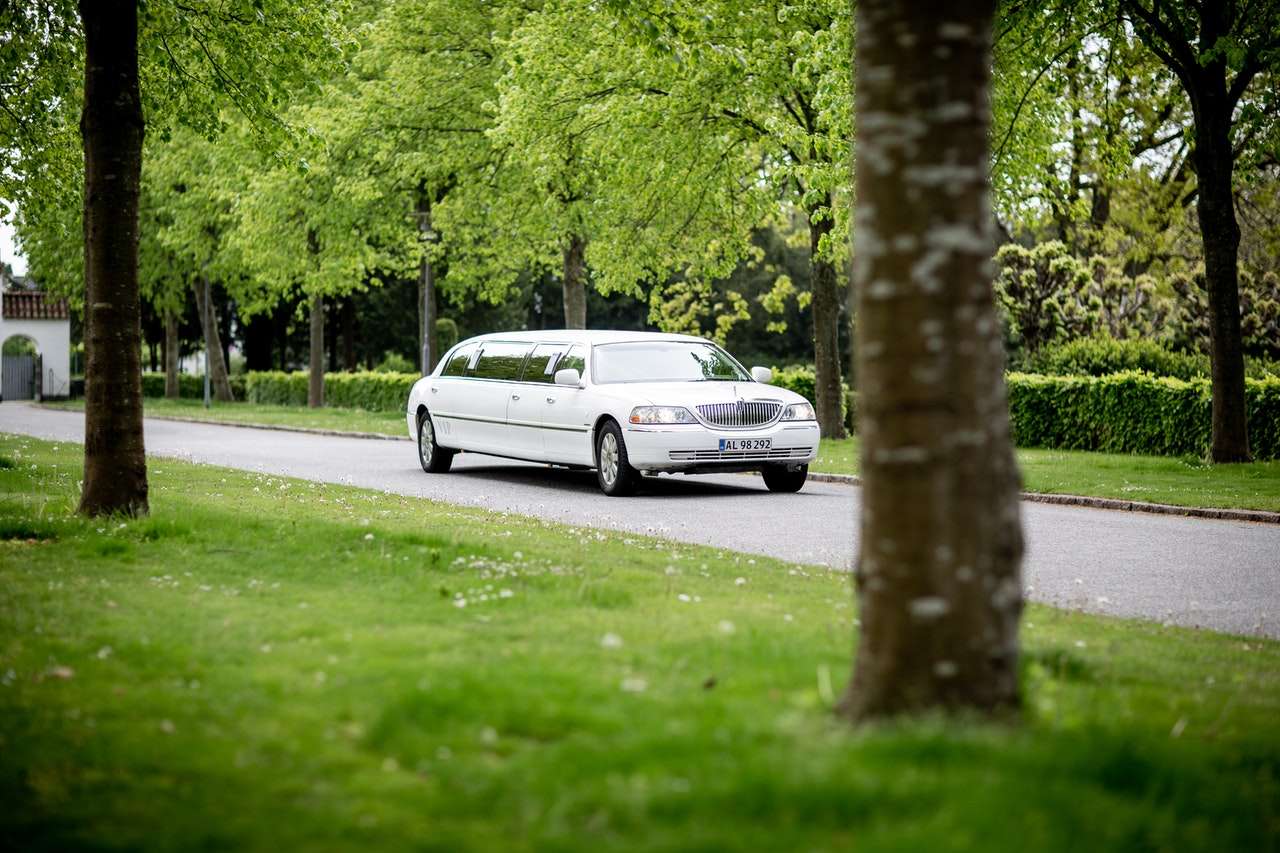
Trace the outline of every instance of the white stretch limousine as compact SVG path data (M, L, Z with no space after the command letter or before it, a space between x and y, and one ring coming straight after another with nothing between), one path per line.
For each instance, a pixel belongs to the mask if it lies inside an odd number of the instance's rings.
M597 470L600 487L609 496L631 493L642 474L760 471L769 490L794 493L802 487L819 445L819 431L812 406L797 393L769 386L772 372L759 366L749 371L709 340L682 335L577 330L488 334L464 341L449 350L432 373L414 384L407 403L407 422L425 472L447 472L458 450Z

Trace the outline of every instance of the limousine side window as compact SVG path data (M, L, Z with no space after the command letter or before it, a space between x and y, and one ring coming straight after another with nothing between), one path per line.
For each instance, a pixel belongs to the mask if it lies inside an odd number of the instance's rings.
M574 345L561 359L556 370L560 370L572 368L578 370L580 376L584 375L586 371L585 349L580 345Z
M501 380L518 380L523 366L531 347L527 344L496 342L485 342L478 361L471 372L472 377L479 378Z
M442 376L464 376L472 355L476 349L475 343L460 347L454 351L442 371Z
M564 344L539 344L534 350L525 367L522 379L526 382L552 383L554 379L555 366L559 356L566 348Z

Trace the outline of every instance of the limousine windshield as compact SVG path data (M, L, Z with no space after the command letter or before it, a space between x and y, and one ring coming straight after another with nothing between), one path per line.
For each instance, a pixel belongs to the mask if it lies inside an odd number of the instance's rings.
M594 349L594 382L601 384L636 382L752 381L750 376L729 354L709 343L673 341L645 341L597 345Z

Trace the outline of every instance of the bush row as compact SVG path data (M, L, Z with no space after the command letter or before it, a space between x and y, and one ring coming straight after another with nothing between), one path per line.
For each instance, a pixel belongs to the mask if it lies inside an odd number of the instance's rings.
M1209 380L1200 377L1185 381L1168 377L1155 377L1136 370L1105 376L1053 376L1013 373L1007 377L1014 442L1019 446L1165 455L1207 455L1211 434L1211 393ZM1251 451L1257 459L1280 459L1280 377L1245 380Z
M368 411L403 411L411 388L420 377L417 373L358 372L354 373L326 373L324 383L325 405L335 407L361 409ZM308 391L308 373L304 371L289 372L265 371L248 373L246 377L246 399L250 402L283 405L306 406Z
M1210 375L1209 357L1203 354L1175 352L1155 340L1141 339L1118 340L1107 336L1077 339L1067 343L1047 346L1027 361L1025 366L1028 373L1065 376L1072 375L1103 376L1131 370L1147 371L1157 376L1166 376L1186 380ZM1264 378L1269 375L1280 375L1280 363L1258 358L1246 358L1246 374L1254 378Z
M178 377L179 381L179 396L185 398L203 399L204 378L202 374L190 374L180 373ZM165 377L162 372L144 372L142 378L143 397L159 398L164 396ZM246 377L242 375L231 375L229 379L233 394L238 401L246 398Z

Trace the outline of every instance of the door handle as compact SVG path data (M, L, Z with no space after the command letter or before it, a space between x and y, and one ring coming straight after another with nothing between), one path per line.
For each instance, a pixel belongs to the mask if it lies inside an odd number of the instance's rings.
M432 393L438 393L438 387L431 387L431 389L430 389Z
M547 396L545 399L548 404L554 404L556 400L553 396Z
M514 400L518 401L521 397L517 394L513 394L511 398L513 400Z

